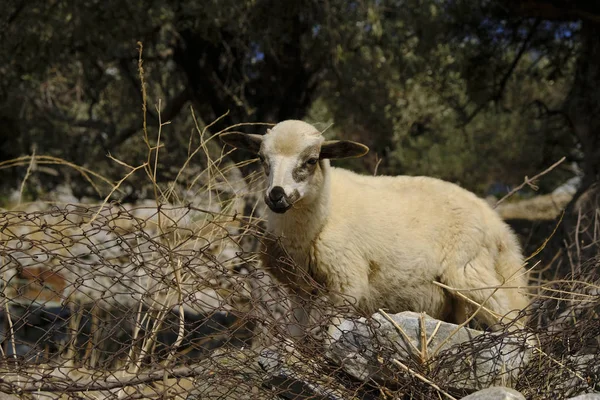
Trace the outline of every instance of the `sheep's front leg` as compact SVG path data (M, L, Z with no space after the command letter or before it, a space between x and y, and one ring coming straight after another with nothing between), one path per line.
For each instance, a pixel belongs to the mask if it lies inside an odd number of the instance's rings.
M330 342L337 326L342 320L338 312L336 304L324 296L319 297L311 295L305 296L295 293L291 296L290 301L292 308L290 315L291 319L287 330L291 337L302 340L310 337L319 342Z
M340 336L339 327L343 320L342 301L338 296L328 297L330 296L322 296L314 300L310 315L311 332L311 336L326 347L330 346L336 338Z
M307 335L307 329L310 317L310 299L297 293L291 293L289 301L291 309L289 314L290 318L287 324L287 332L292 338L301 339Z

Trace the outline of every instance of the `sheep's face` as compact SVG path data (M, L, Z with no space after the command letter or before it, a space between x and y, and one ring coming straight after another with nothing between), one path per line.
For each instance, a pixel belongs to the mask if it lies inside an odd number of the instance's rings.
M369 150L366 146L350 141L325 141L320 132L314 127L301 121L289 120L277 124L264 135L253 135L238 133L226 133L221 135L221 139L232 146L249 150L258 155L263 166L268 183L264 198L267 205L273 212L284 213L292 207L300 208L304 204L310 204L319 196L324 180L323 170L328 164L327 159L333 159L363 156Z
M285 125L277 125L267 133L264 137L258 154L261 160L268 182L264 198L266 203L271 210L277 213L283 213L294 205L300 206L301 199L310 202L317 194L323 180L320 153L320 149L324 140L321 134L314 128L310 126L295 126L289 127Z

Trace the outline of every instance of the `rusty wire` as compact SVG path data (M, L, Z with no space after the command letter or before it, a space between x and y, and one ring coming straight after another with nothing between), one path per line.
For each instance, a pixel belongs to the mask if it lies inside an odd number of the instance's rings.
M592 259L577 265L569 276L541 284L529 309L522 312L531 322L524 330L508 329L483 334L430 355L420 347L416 358L400 359L398 344L377 329L379 322L368 316L361 316L371 335L357 355L370 361L370 374L359 380L349 372L347 362L336 362L318 339L293 343L285 339L284 328L290 312L285 290L260 267L259 256L264 233L259 225L236 214L219 213L190 206L143 205L129 206L110 204L103 206L73 205L33 207L0 213L2 296L0 302L1 332L0 391L21 398L49 398L135 399L140 398L239 399L308 398L338 399L457 398L498 381L511 385L531 399L560 399L594 390L600 374L597 359L600 332L598 262ZM530 361L509 371L510 365L494 370L480 369L480 364L497 358L500 354L521 357L526 351ZM536 338L533 348L516 339L522 333ZM324 314L312 320L320 325L329 320ZM591 224L586 229L600 232L598 226Z

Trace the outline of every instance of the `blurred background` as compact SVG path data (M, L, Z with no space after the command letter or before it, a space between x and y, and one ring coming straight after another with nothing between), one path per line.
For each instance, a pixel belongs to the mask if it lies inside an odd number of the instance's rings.
M137 165L145 159L141 83L139 75L139 41L143 46L143 64L147 94L147 124L150 136L155 137L160 120L173 122L162 127L161 179L170 180L178 170L169 164L187 157L196 121L201 128L213 122L212 132L240 123L272 123L291 118L305 119L323 129L327 137L357 140L369 145L371 152L363 159L337 163L365 173L429 175L455 182L481 195L499 198L523 181L565 156L567 160L538 182L537 195L562 190L569 193L582 192L599 178L600 161L600 5L592 2L561 0L494 1L488 0L414 0L315 1L223 0L185 1L7 0L0 24L0 161L1 204L10 202L10 189L18 188L27 172L28 162L11 169L5 161L33 154L55 156L115 180L129 171L106 155ZM102 198L77 170L65 166L35 166L21 195L33 201L60 186L78 198ZM136 182L137 170L114 196L126 202L148 197L147 188ZM534 192L527 186L515 198L529 196ZM259 125L242 129L262 133L266 127ZM234 162L245 155L233 152Z

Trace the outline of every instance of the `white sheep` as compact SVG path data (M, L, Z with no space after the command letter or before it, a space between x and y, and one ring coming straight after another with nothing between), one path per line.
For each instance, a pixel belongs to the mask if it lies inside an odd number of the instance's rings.
M301 277L301 272L307 273L317 282L323 285L334 304L353 298L358 310L369 315L381 308L391 312L411 311L424 312L432 317L460 324L483 303L475 318L489 326L513 319L527 304L527 279L521 250L516 236L494 210L482 199L457 185L430 177L392 176L365 176L344 169L331 167L329 159L360 157L368 152L367 146L351 141L327 141L315 127L299 120L287 120L276 125L264 135L247 134L235 132L219 135L226 144L258 154L264 167L268 183L264 197L269 209L267 213L267 231L282 240L267 243L264 262L276 277L302 299L316 293L314 287ZM306 323L306 315L298 314L301 323ZM281 256L289 256L291 263L284 261Z

